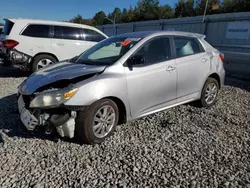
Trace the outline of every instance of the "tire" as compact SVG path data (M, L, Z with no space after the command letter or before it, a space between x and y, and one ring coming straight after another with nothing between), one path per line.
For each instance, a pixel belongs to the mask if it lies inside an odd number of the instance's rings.
M206 81L203 87L200 100L198 102L199 106L202 107L208 108L214 105L216 102L219 91L220 87L219 89L219 84L217 80L213 78L209 77ZM207 101L206 98L207 98L206 95L209 88L207 87L212 87L212 89L214 85L216 87L216 91L212 92L214 95L214 97L212 97L211 98L211 100ZM214 99L212 101L212 98Z
M43 55L39 55L34 58L31 65L31 73L33 73L37 71L38 69L39 71L39 69L38 65L40 61L44 60L48 60L52 62L52 64L56 63L57 61L53 56L45 54L41 54Z
M84 111L78 113L76 120L76 127L75 131L76 139L81 142L80 143L93 145L94 144L98 144L102 142L108 137L112 135L118 123L119 115L119 111L117 106L115 102L109 99L101 99L85 109ZM112 109L113 114L115 114L115 118L113 120L113 125L111 126L110 127L105 136L101 137L96 135L98 131L94 131L94 124L97 122L94 122L94 117L98 118L96 114L100 109L105 108L108 106L113 108ZM103 128L103 125L99 126Z

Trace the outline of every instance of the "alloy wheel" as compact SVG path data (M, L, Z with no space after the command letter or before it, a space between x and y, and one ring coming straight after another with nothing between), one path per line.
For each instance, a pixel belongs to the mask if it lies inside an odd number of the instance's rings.
M112 129L115 123L116 116L115 111L113 107L109 105L104 105L106 106L101 107L97 112L94 117L93 126L93 132L96 137L101 138L102 138L108 135Z
M39 61L37 65L37 70L47 67L49 65L53 64L53 62L51 60L47 59L43 59Z
M215 83L210 83L207 87L205 91L205 100L207 104L210 104L214 102L216 98L218 89Z

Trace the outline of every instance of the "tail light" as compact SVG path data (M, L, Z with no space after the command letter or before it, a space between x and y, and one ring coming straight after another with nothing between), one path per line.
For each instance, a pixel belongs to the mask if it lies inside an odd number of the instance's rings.
M19 44L20 43L14 40L4 40L3 42L3 46L8 49L12 49L13 48Z
M224 64L224 54L222 53L221 52L219 56L221 60Z

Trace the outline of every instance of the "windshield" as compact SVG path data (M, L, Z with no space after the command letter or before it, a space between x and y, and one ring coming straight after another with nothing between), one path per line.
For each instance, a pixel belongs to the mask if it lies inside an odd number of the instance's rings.
M110 65L114 63L118 60L126 53L137 43L141 40L141 38L137 38L119 37L111 37L95 45L87 50L79 56L75 63L89 64L92 65Z

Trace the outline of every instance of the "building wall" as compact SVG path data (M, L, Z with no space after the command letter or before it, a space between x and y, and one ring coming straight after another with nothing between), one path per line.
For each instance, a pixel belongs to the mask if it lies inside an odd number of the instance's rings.
M205 21L206 22L202 23L203 16L192 17L150 21L128 23L124 24L116 24L114 29L114 25L112 24L97 27L109 36L130 32L149 30L168 30L183 31L199 33L206 35L206 40L214 46L225 54L225 67L227 74L232 76L237 77L244 79L250 79L250 12L245 12L243 13L233 13L225 14L209 15L205 17Z

